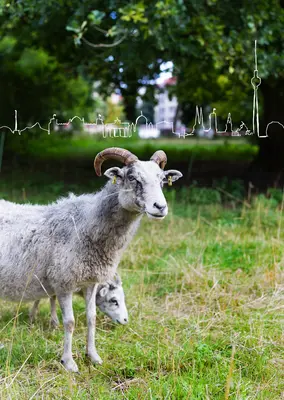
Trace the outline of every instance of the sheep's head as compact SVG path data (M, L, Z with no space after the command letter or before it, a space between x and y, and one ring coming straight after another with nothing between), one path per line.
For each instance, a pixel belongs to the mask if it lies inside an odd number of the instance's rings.
M167 161L166 154L161 150L155 152L149 161L141 161L133 154L127 150L119 148L108 148L98 154L95 159L94 165L97 175L101 177L101 166L104 161L108 159L114 159L122 162L126 165L122 168L116 167L110 168L105 171L104 175L111 179L117 185L119 193L119 201L122 207L133 212L146 213L149 218L162 219L167 215L168 211L167 204L162 189L165 183L171 183L177 180L182 176L181 172L174 170L163 171Z
M99 286L96 297L96 303L100 310L111 318L115 322L122 324L127 324L128 320L128 313L127 308L125 302L124 289L123 291L122 283L118 274L117 273L113 279Z

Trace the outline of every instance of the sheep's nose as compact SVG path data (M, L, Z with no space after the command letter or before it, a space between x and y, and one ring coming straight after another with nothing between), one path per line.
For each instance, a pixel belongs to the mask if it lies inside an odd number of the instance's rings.
M126 318L124 318L124 322L126 322L127 324L128 320L127 318Z
M159 210L160 211L161 211L165 210L166 206L167 205L161 205L155 202L153 205L153 206Z

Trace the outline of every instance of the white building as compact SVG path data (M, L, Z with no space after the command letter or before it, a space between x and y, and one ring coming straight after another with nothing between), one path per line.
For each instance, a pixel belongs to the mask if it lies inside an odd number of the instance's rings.
M173 121L175 117L178 104L177 98L174 95L170 100L169 96L168 87L176 84L176 77L172 77L165 80L158 85L159 91L155 97L158 102L154 109L155 123L162 121Z
M178 106L178 102L176 96L169 97L169 86L174 86L176 83L176 77L168 77L164 79L159 78L156 82L157 88L155 96L157 103L154 107L154 129L146 131L145 127L140 126L139 133L139 137L159 137L162 132L169 134L174 132L173 125L175 118ZM143 103L142 96L145 94L146 88L142 86L139 90L139 95L137 98L137 108L138 110L143 108ZM185 132L185 126L181 122L179 117L176 122L176 132Z

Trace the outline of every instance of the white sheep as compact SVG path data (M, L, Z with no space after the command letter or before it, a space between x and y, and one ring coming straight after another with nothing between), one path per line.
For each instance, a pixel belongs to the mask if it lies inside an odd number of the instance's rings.
M118 323L124 325L128 323L128 313L125 301L125 296L121 279L117 273L114 278L107 282L99 285L97 290L96 297L96 304L100 311L107 315L113 322ZM56 296L50 296L51 316L50 324L53 328L57 328L59 324L56 308ZM38 311L40 300L34 302L33 306L30 311L30 322L33 323L35 319L36 315ZM79 290L78 294L83 297L83 292Z
M99 284L107 281L113 277L125 249L133 237L144 214L153 219L162 219L168 214L168 208L162 189L164 182L170 184L182 176L180 172L175 170L163 171L167 158L163 151L156 151L149 161L141 161L129 151L118 148L110 148L98 153L94 163L96 172L100 177L102 163L108 159L114 159L125 163L124 168L114 167L110 168L103 174L111 180L97 194L71 195L46 206L22 206L6 207L0 204L0 297L13 301L35 301L45 297L57 296L62 311L65 336L62 362L67 370L77 372L78 368L72 356L72 337L74 329L74 319L72 303L72 295L78 288L84 290L88 329L87 354L93 362L101 362L95 346L96 293Z

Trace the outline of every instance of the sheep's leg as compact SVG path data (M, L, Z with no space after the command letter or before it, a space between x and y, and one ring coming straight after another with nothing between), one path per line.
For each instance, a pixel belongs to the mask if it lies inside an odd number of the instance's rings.
M56 329L59 325L59 322L56 309L56 296L52 296L50 299L51 315L50 323L52 328Z
M38 301L35 301L29 313L29 317L31 325L33 323L36 317L38 311L40 300L36 300Z
M91 360L94 363L102 364L102 359L98 354L96 350L95 343L95 339L96 317L96 295L98 284L96 284L87 288L84 292L86 303L87 327L88 325L87 338L87 355Z
M63 355L61 361L65 368L69 371L74 372L78 372L78 368L77 365L73 359L72 354L72 339L75 323L72 304L72 293L66 293L68 294L59 295L57 296L62 312L64 328L65 332L64 343L64 350Z

